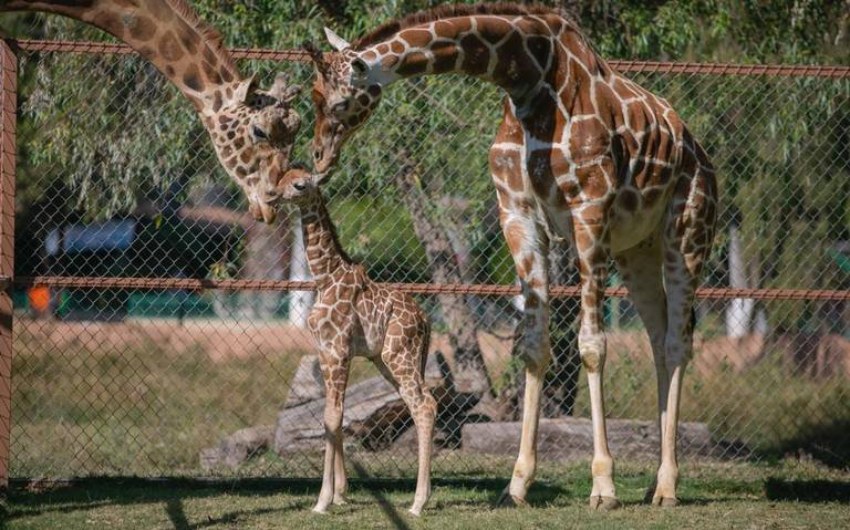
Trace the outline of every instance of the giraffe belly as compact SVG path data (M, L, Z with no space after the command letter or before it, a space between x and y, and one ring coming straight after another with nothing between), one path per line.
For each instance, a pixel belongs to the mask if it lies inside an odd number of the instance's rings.
M610 215L610 250L613 255L633 247L642 242L656 232L660 225L667 205L666 201L658 200L651 202L646 198L653 199L658 191L649 191L639 192L633 189L619 191ZM629 208L623 207L624 201ZM637 201L634 205L631 201Z

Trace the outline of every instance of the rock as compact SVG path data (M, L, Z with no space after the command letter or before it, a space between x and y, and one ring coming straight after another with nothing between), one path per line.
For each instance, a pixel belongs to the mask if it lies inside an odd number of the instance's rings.
M284 408L289 408L324 397L325 393L325 389L320 367L318 355L313 354L311 355L303 355L290 385L286 400L284 404Z
M541 419L538 437L538 451L541 458L550 459L586 459L593 456L592 424L588 418L564 418L560 419ZM635 420L609 419L606 424L610 449L615 458L643 459L656 459L660 446L658 431L655 422ZM517 455L522 424L518 422L495 422L491 423L470 423L462 426L462 441L463 449L470 452L509 455ZM678 448L680 456L708 455L713 444L707 425L703 423L683 422L679 424Z
M200 453L200 465L206 472L217 467L224 466L234 469L248 460L265 452L271 445L274 433L274 426L259 426L242 429L222 439L218 446L211 448L203 449Z
M374 377L350 386L346 391L343 419L343 431L346 437L354 438L367 448L375 450L386 447L412 424L408 409L393 386L382 377ZM279 411L274 437L274 450L279 454L295 451L323 448L325 431L323 423L324 401L323 396ZM440 404L452 398L452 392L447 379L443 374L444 363L439 362L436 356L431 356L426 364L425 383Z

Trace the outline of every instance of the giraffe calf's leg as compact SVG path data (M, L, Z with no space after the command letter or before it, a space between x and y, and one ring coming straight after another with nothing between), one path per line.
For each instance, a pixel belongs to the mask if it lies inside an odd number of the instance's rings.
M343 505L347 503L346 498L348 483L344 463L344 453L342 441L342 435L337 438L338 444L335 449L334 470L334 486L333 505Z
M421 382L414 389L414 397L408 405L414 420L417 431L418 449L418 468L417 483L414 501L409 511L414 515L419 516L430 497L431 493L430 475L431 469L431 457L433 450L433 434L436 415L436 401Z
M414 307L412 298L403 297L409 310L400 310L398 314L394 314L389 324L381 357L384 366L383 373L397 389L403 400L409 409L417 431L418 451L418 467L417 482L414 501L408 512L419 517L431 494L431 457L433 449L433 434L437 409L436 401L425 386L424 379L424 372L429 340L430 329L424 314Z
M336 467L342 463L342 455L337 456L337 448L342 449L342 427L344 394L348 375L348 359L347 355L324 354L320 356L322 372L326 390L326 398L324 410L325 440L325 453L323 467L322 484L317 502L312 511L318 513L326 513L328 508L334 501L337 482L335 475Z

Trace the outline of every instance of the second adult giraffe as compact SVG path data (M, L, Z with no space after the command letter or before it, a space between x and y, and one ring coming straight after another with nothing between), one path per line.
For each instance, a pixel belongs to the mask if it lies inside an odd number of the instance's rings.
M522 504L534 476L541 389L549 361L547 251L552 235L569 238L575 246L581 280L581 316L578 346L588 376L594 444L590 506L599 510L619 507L613 480L613 460L608 449L602 386L606 349L602 310L608 256L612 256L647 329L656 366L661 450L656 478L650 492L654 505L675 505L677 480L676 434L683 372L692 352L694 293L712 242L716 216L717 193L714 170L704 152L669 103L618 74L597 55L575 24L560 12L547 8L483 3L475 6L445 6L387 23L350 45L328 29L328 39L338 52L327 56L311 51L318 73L312 92L317 114L313 144L314 162L319 176L330 170L344 141L366 120L377 105L383 89L397 80L417 75L459 73L476 76L506 91L503 119L489 154L490 168L499 203L501 225L516 267L525 300L522 334L517 347L526 365L523 423L518 460L502 500Z
M290 105L300 90L295 86L288 86L283 76L279 76L269 91L258 91L254 78L242 76L217 31L201 20L186 0L8 0L0 2L0 11L34 11L61 15L85 22L106 31L130 46L159 70L192 102L211 138L222 166L246 194L252 215L267 222L274 221L277 184L289 169L289 158L295 136L300 126L300 117Z

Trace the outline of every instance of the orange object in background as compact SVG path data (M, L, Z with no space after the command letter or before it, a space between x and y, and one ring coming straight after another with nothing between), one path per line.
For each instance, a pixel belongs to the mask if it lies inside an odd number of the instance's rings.
M50 305L50 290L48 286L42 285L37 285L30 288L28 292L28 299L31 310L37 315L44 315L48 313Z

